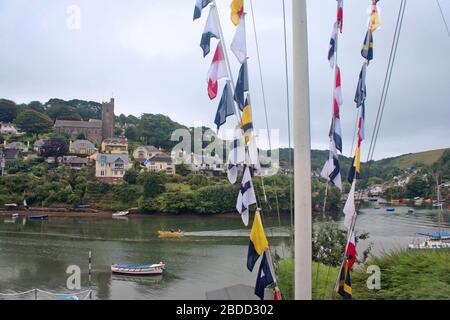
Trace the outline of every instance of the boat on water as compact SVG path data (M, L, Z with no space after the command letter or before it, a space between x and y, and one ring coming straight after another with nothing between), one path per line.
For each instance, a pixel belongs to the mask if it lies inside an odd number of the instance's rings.
M415 210L411 208L409 209L408 210L408 214L414 214L415 212Z
M114 217L123 217L129 215L129 211L122 211L120 212L118 212L111 215Z
M20 216L19 215L18 213L14 213L13 215L12 213L12 218L15 219L16 219Z
M418 243L414 242L408 245L408 250L450 250L450 232L441 229L441 222L443 215L443 209L439 187L439 182L436 176L437 188L437 200L436 202L439 206L439 211L438 215L439 227L438 231L426 233L418 233L418 235L427 237L425 241Z
M49 218L49 216L47 215L39 215L37 216L28 216L27 219L32 221L36 221L37 219L37 221L48 220Z
M386 211L389 212L394 212L397 210L394 208L387 208Z
M450 250L450 232L442 231L439 231L431 233L418 233L418 235L427 237L425 241L417 243L413 242L408 247L409 250L442 250L440 249Z
M137 265L119 264L115 264L111 266L112 273L124 275L146 276L149 275L160 275L164 272L165 268L165 263L161 262L157 264L147 265Z
M185 233L184 231L179 229L180 230L175 231L171 230L172 231L158 231L158 233L159 237L163 238L164 237L169 237L167 238L174 237L182 237L186 234Z

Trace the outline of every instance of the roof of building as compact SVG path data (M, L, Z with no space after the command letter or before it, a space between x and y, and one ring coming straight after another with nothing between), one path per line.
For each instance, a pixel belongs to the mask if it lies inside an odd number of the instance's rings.
M148 152L158 152L162 151L158 148L157 148L154 146L148 145L150 146L142 146L137 149L141 148L145 148Z
M24 143L20 142L14 142L7 144L5 147L5 149L27 149L27 147Z
M34 146L35 147L41 147L45 144L45 140L40 139L40 140L35 141Z
M149 159L150 162L157 162L172 163L172 159L169 155L165 154L162 153L154 156Z
M65 127L82 128L92 128L101 129L102 127L102 121L100 120L79 121L67 120L56 120L55 124L55 128Z
M104 142L102 143L107 144L128 144L128 140L125 138L108 138L102 141Z
M98 153L96 157L96 161L98 162L102 162L111 163L118 161L116 160L121 160L126 164L128 164L130 160L128 154L104 154Z
M15 159L21 156L21 150L17 149L5 149L4 154L4 158L7 159Z
M75 140L75 141L71 143L71 148L88 148L93 149L95 148L95 144L94 144L88 140Z
M69 164L88 164L89 160L87 158L75 157L71 157L73 158L66 159L66 161L65 162Z

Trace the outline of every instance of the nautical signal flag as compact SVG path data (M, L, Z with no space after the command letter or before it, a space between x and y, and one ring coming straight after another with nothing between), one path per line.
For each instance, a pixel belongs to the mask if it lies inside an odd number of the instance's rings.
M274 283L274 277L271 270L267 256L267 251L264 251L259 270L256 284L255 289L255 295L257 295L261 300L265 300L264 299L265 288L271 284Z
M373 32L377 30L381 24L379 12L375 2L372 6L370 19L369 26L371 31Z
M328 55L328 59L330 64L330 67L333 69L335 65L337 46L337 36L338 30L337 32L338 27L338 23L336 21L333 26L329 49Z
M241 66L239 73L238 79L236 85L234 99L237 103L239 107L240 110L243 111L245 103L244 97L245 93L249 91L248 74L247 62L244 62Z
M371 30L368 30L365 37L364 44L363 42L361 53L362 57L369 61L373 60L373 35Z
M254 220L250 236L250 241L248 251L247 263L247 267L249 271L253 271L255 265L260 256L262 256L265 250L267 250L269 247L268 241L264 230L260 213L260 210L258 209L255 214Z
M208 4L212 2L212 0L196 0L196 4L195 4L193 20L195 20L201 17L202 11L202 9L206 7Z
M227 176L230 183L232 184L236 183L237 179L238 171L238 164L245 163L245 148L243 144L243 140L242 131L238 125L234 132L234 137L231 143L228 161Z
M223 92L222 97L219 104L215 119L215 123L217 126L217 130L219 130L222 125L226 122L226 118L230 116L235 114L235 112L233 98L230 87L231 86L227 83L224 88Z
M247 53L246 34L245 13L243 13L231 44L231 49L240 63L243 64L247 59Z
M355 234L353 230L350 236L349 241L349 242L347 246L346 256L349 270L352 270L353 266L356 261L356 243Z
M343 102L342 96L341 83L340 68L336 66L335 83L334 95L333 108L333 118L331 127L330 132L330 137L334 142L337 150L342 151L342 131L340 121L340 107L342 106Z
M250 103L250 96L248 95L245 103L244 106L241 118L241 128L243 129L244 133L245 143L248 144L252 136L253 131L252 112L251 106Z
M240 22L242 15L243 17L244 9L244 0L232 0L231 5L231 20L236 27Z
M354 158L353 159L352 165L350 168L348 176L348 180L351 185L355 179L359 179L360 173L360 144L358 144L356 149Z
M344 259L344 262L340 271L339 284L338 289L338 293L342 296L344 300L351 300L352 298L352 289L350 273L350 268L349 270L347 259Z
M211 100L217 97L218 89L218 80L227 77L227 69L221 42L219 42L216 49L211 66L208 72L207 82L208 84L208 95Z
M329 179L329 181L342 191L342 181L340 169L340 165L336 148L333 139L330 139L330 155L328 160L325 164L321 172L321 176L324 178Z
M356 180L354 180L351 186L351 188L346 201L343 211L345 215L344 221L344 225L349 231L352 226L352 222L356 214L355 197Z
M338 2L337 18L338 26L339 24L340 33L342 33L343 29L343 15L344 17L343 10L343 0L337 0Z
M200 46L203 50L203 56L205 57L209 54L210 50L210 46L211 38L213 38L220 39L220 35L218 27L218 22L216 18L216 14L214 13L212 7L209 12L208 18L203 32L202 34Z
M358 108L363 105L366 99L367 94L366 81L366 76L367 66L364 62L360 72L356 91L354 100L356 104L357 109Z
M241 215L241 217L245 226L248 226L249 220L249 207L254 204L256 204L256 199L255 192L253 187L250 169L248 166L245 166L243 178L241 183L241 187L239 191L236 208Z

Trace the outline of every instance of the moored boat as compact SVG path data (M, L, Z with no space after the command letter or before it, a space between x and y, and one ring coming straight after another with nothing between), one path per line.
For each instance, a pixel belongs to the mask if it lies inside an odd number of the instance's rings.
M123 217L129 215L129 211L122 211L120 212L118 212L111 215L114 217Z
M387 208L386 211L389 212L395 212L395 208Z
M165 265L162 261L158 264L148 265L138 265L118 264L112 265L111 268L112 273L126 275L135 275L139 276L150 275L161 275L165 269Z
M41 215L37 216L28 216L27 219L30 220L48 220L49 218L49 216L47 215Z
M176 231L158 231L159 238L160 237L183 237L185 235L184 231L180 230Z

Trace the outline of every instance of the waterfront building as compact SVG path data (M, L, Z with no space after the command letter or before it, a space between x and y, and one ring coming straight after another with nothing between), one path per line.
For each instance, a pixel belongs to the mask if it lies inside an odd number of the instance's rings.
M128 154L106 154L100 153L96 155L96 176L97 180L104 182L111 183L119 183L123 182L123 177L126 171L131 168L131 163Z

